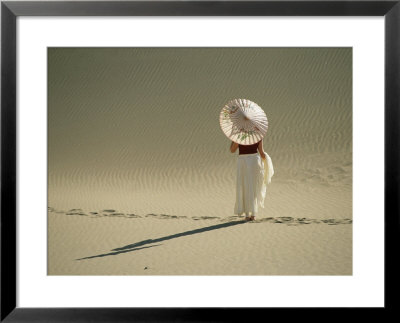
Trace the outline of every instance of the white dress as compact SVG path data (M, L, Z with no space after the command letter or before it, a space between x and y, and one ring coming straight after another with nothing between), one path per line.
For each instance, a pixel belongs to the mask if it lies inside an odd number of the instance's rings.
M240 215L244 213L250 216L250 211L255 217L260 207L264 208L264 203L267 185L270 184L274 172L271 157L267 154L264 162L258 152L251 154L246 154L238 155L237 164L237 175L236 196L236 200L234 208L234 214Z

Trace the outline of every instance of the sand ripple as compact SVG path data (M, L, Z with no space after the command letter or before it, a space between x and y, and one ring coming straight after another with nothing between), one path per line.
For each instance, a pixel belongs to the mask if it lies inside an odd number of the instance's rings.
M69 209L75 206L95 210L111 205L133 212L121 212L133 214L191 214L200 218L228 216L233 210L236 174L236 156L229 152L229 142L220 129L218 122L219 111L228 100L238 97L247 97L260 105L266 112L270 125L263 146L273 160L275 173L261 217L298 216L329 218L352 218L352 56L350 48L104 48L100 49L80 48L51 48L49 52L48 176L49 192L49 205Z

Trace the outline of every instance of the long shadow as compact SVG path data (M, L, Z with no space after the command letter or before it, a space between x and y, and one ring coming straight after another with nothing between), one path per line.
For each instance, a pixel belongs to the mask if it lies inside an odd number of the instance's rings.
M75 260L82 260L102 257L109 256L114 256L123 253L131 252L160 245L159 243L158 245L146 246L147 245L173 239L181 237L210 231L228 227L240 224L246 223L246 221L237 221L225 223L197 229L179 233L155 239L149 239L145 240L132 244L117 248L111 250L111 252L77 259Z

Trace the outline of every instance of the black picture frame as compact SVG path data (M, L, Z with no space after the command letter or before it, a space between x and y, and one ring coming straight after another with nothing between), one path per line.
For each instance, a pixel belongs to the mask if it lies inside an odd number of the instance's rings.
M400 94L400 1L319 1L262 1L61 1L1 1L1 8L1 295L1 321L8 322L144 322L173 322L205 321L220 322L247 321L251 318L261 317L267 320L266 311L303 310L284 308L277 309L265 308L21 308L16 306L17 293L16 278L17 267L16 262L16 193L17 187L16 160L16 43L17 39L16 20L18 16L385 16L385 150L384 154L385 166L384 172L385 202L385 305L383 309L377 307L373 313L382 314L382 310L396 310L396 294L399 283L396 261L398 257L400 222L398 197L399 199L400 162L399 138ZM331 315L336 316L336 309L327 308Z

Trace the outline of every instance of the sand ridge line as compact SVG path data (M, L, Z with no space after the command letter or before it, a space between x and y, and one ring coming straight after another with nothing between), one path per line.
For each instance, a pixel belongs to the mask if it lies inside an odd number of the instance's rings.
M113 209L106 209L99 211L94 211L86 213L80 208L71 209L67 211L57 210L49 206L48 211L52 213L69 215L88 216L93 218L104 217L112 217L135 218L151 218L164 220L173 219L187 219L196 221L201 220L219 220L220 222L235 221L244 221L245 217L241 216L218 217L212 216L191 216L193 217L164 214L160 213L161 214L150 213L143 216L132 213L125 213L119 212ZM304 218L287 217L281 216L283 217L274 217L260 218L253 221L249 221L248 223L263 223L284 224L292 226L311 224L325 224L329 225L352 224L352 219L347 218L333 219L335 218L326 219Z

